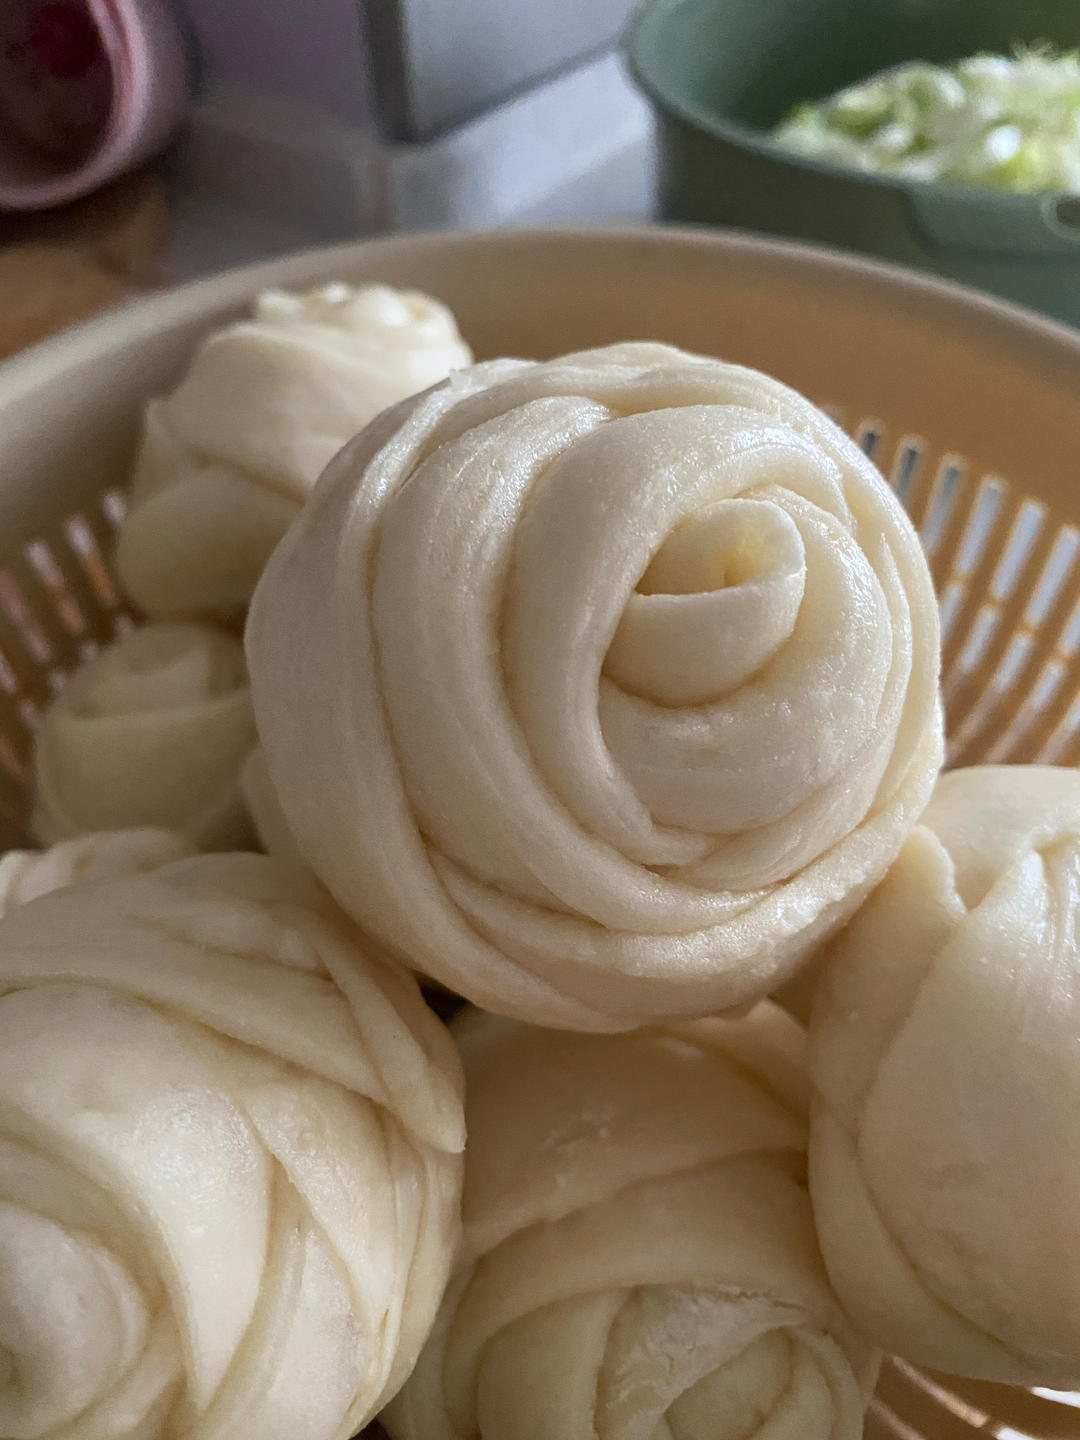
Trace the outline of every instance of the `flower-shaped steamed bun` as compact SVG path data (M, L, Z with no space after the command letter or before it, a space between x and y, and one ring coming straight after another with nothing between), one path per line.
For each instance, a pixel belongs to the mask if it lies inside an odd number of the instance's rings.
M881 877L926 802L940 761L938 616L926 563L911 525L871 462L812 404L763 374L642 343L539 362L482 364L381 417L334 462L262 580L249 617L248 652L259 730L273 785L301 852L349 912L408 962L486 1008L547 1026L603 1030L733 1008L772 990Z
M1016 1384L1080 1389L1080 1132L1080 773L1026 766L973 768L947 774L885 881L830 948L814 1007L811 1060L816 1091L811 1146L811 1185L823 1251L837 1291L853 1319L882 1345L916 1363L966 1376Z
M303 503L320 472L336 451L383 408L435 383L473 358L447 308L427 296L379 285L359 289L338 282L303 295L271 290L257 299L252 317L223 327L202 344L176 391L149 404L128 513L116 551L119 574L128 593L150 616L228 615L243 611L268 556Z
M805 1177L806 1114L805 1035L790 1018L766 1002L741 1020L711 1020L617 1036L553 1033L473 1012L454 1024L466 1067L468 1145L462 1254L430 1341L385 1421L396 1440L745 1440L859 1440L876 1358L854 1335L829 1288L814 1235Z
M242 647L233 637L205 626L189 624L151 624L134 631L79 668L44 714L34 750L35 800L31 823L37 838L46 844L91 831L153 825L176 830L204 849L242 848L251 840L251 824L240 791L240 770L255 741L255 729Z
M459 1063L447 1032L423 1004L412 978L365 953L353 929L310 876L265 856L233 855L185 859L150 875L74 885L14 910L0 926L0 1435L49 1440L348 1440L405 1379L435 1315L458 1234L462 1135Z
M144 827L84 834L58 843L43 851L13 850L0 857L0 917L18 906L58 889L85 881L149 872L176 860L191 856L196 850L184 837L162 828Z

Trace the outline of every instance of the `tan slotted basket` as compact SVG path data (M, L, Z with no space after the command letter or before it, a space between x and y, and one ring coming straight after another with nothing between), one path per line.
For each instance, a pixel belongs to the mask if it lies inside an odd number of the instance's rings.
M910 512L928 555L942 606L949 761L1080 764L1080 335L977 296L841 256L742 237L654 229L621 231L526 231L384 240L292 257L163 295L71 332L0 368L0 837L4 847L25 841L31 739L41 708L77 662L135 621L117 587L110 559L143 400L174 382L198 338L268 285L300 286L336 279L415 285L449 302L478 354L548 355L623 338L656 338L766 369L826 406L877 462ZM970 1440L978 1434L1080 1440L1080 1399L926 1375L892 1361L886 1365L866 1430L868 1440Z

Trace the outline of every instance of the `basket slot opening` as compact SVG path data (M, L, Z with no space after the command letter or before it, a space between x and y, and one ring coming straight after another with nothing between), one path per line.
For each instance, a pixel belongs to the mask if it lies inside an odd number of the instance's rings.
M972 573L985 553L992 537L1002 506L1007 487L997 477L987 476L983 480L969 518L955 563L954 572L957 576L967 577Z
M1020 508L1006 550L990 583L991 596L1000 601L1007 599L1014 593L1019 577L1045 520L1045 508L1035 501L1025 500Z
M11 622L29 656L38 665L46 664L53 659L53 650L33 613L21 587L9 571L0 571L0 608Z
M1029 763L1051 764L1067 738L1070 722L1068 718L1072 708L1080 698L1075 673L1058 659L1050 663L1051 672L1060 671L1060 682L1044 704L1040 713L1034 717L1030 732L1018 748L1018 757Z
M872 421L868 420L860 423L855 432L854 438L861 449L870 460L874 460L881 440L884 427L880 421Z
M983 763L1030 763L1042 753L1040 742L1047 727L1048 714L1061 688L1066 671L1058 660L1051 660L1042 669L1013 719L982 757Z
M965 594L965 587L954 580L948 584L939 599L941 630L943 641L948 638Z
M1074 1437L1080 1434L1080 1417L1077 1413L1080 1397L1039 1387L1030 1391L993 1382L949 1378L949 1383L954 1392L974 1404L991 1409L997 1423L991 1422L992 1432L999 1437L1013 1436L1025 1440L1033 1436L1038 1440L1050 1440L1054 1437Z
M902 1427L899 1433L921 1437L926 1440L969 1440L983 1430L989 1419L986 1413L967 1403L921 1374L895 1361L883 1366L877 1393L878 1401Z
M1065 764L1067 755L1073 746L1080 731L1080 694L1077 694L1065 716L1044 747L1042 754L1042 762L1048 764Z
M25 686L18 684L19 678L16 674L16 689L9 694L0 692L0 737L8 748L8 754L15 757L15 762L7 767L9 772L18 775L21 785L25 777L26 766L25 761L33 745L33 724L36 713L36 702L28 697ZM4 766L0 764L0 782L3 778ZM3 797L0 793L0 809L3 809Z
M1079 589L1075 572L1054 591L1053 586L1046 621L1036 629L1026 625L1023 616L1046 571L1058 574L1059 560L1052 559L1060 532L1046 524L1044 508L1027 500L1009 506L1010 521L996 529L1005 544L990 547L971 584L973 601L990 592L988 604L999 611L998 625L976 667L965 672L946 658L945 689L948 701L950 755L955 763L979 763L1003 726L1010 724L1016 704L1022 702L1036 682L1038 672L1049 659L1061 653L1058 642ZM971 627L957 625L958 641L949 641L948 650L962 651L974 625L974 615ZM1009 586L1009 593L995 597L993 580ZM1043 720L1042 728L1047 731L1058 715ZM1009 652L1018 634L1028 637Z
M58 619L62 628L73 636L82 635L87 628L87 621L53 552L44 540L34 540L25 547L24 554L32 575L38 582L41 594L47 602L50 610Z
M932 494L925 518L920 530L920 537L927 555L933 555L941 540L958 495L958 488L964 472L964 464L954 457L947 457L942 462L935 479Z
M1058 648L1060 653L1067 658L1075 653L1080 642L1080 599L1074 606L1059 642Z
M967 642L956 663L957 669L962 672L971 672L979 666L998 627L1000 616L997 608L988 603L983 603L977 615Z
M986 602L990 579L1006 549L1013 522L1019 510L1019 503L1005 482L989 477L981 482L977 499L968 518L968 530L958 544L951 571L945 565L940 573L962 585L963 597L958 612L943 637L943 673L946 684L956 684L958 658L972 639L981 608Z
M109 524L114 530L119 528L126 516L128 505L126 493L118 489L111 489L103 494L101 501L102 513Z
M1080 544L1080 533L1073 526L1065 526L1059 532L1045 568L1032 594L1024 614L1024 624L1036 628L1044 623L1055 601L1064 588L1072 570Z
M894 462L891 480L892 487L903 505L907 508L909 495L913 480L920 465L923 452L923 443L915 437L906 437L898 446Z
M86 518L80 515L72 515L65 521L64 530L70 549L98 601L107 608L114 609L120 602L107 562L102 554L97 538Z
M1054 659L1047 663L1040 675L1032 691L1029 702L1034 709L1040 711L1046 708L1059 690L1067 672L1060 660Z
M1071 1408L1080 1409L1080 1394L1036 1386L1032 1390L1033 1395L1065 1405Z
M12 744L6 736L0 734L0 771L4 772L21 787L27 783L27 776L26 769Z
M990 680L991 687L999 693L1006 693L1014 687L1024 664L1028 659L1033 648L1032 637L1023 631L1015 634L1009 642L1005 654Z

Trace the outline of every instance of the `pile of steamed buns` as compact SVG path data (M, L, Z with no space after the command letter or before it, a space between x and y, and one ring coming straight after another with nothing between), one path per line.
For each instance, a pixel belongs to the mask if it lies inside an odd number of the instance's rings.
M1080 773L1036 768L977 768L938 778L942 755L937 604L917 537L872 463L809 402L764 375L655 344L622 344L548 361L472 361L448 310L420 294L336 284L306 295L273 293L203 343L175 391L149 405L115 564L145 623L82 667L46 713L37 744L33 829L44 848L0 861L0 1434L13 1440L345 1440L378 1415L394 1440L857 1440L883 1351L939 1371L1019 1385L1080 1388ZM417 978L469 1001L447 1028L423 999Z

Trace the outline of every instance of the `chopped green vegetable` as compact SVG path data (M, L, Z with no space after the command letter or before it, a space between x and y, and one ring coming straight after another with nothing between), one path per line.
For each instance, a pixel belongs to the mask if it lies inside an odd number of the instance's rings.
M777 127L774 138L784 147L805 156L866 171L924 180L944 179L1014 191L1080 192L1080 51L1057 53L1043 45L1019 50L1012 56L981 54L945 67L915 61L880 73L819 102L797 106Z

